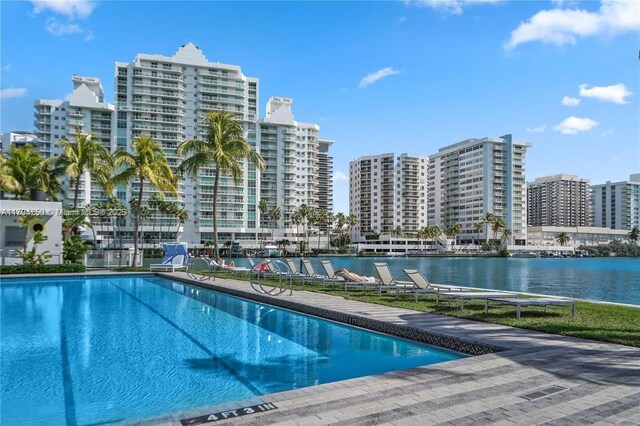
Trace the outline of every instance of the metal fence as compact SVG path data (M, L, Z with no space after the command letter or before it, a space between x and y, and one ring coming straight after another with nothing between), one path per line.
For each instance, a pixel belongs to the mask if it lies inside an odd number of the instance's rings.
M88 268L104 268L125 267L132 264L133 256L133 249L125 248L121 250L91 250L79 261ZM0 249L0 265L18 265L24 263L18 255L16 250ZM49 252L50 257L46 263L49 264L59 264L64 263L62 252ZM142 253L138 252L138 265L142 265Z

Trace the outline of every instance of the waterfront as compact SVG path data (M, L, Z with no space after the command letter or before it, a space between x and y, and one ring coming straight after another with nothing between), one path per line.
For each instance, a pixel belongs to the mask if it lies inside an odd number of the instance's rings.
M561 258L557 259L521 258L476 258L442 257L397 258L385 257L357 257L343 258L331 258L335 268L345 268L367 275L375 275L373 262L387 262L394 276L398 279L408 279L402 269L418 269L434 283L458 285L492 289L572 297L582 299L640 305L640 258ZM322 271L319 257L312 260L316 273ZM240 266L248 265L247 259L235 259L236 264Z

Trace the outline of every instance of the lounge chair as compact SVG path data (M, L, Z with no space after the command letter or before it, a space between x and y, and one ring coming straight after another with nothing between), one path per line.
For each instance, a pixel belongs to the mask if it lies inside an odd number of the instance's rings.
M157 270L170 270L173 272L180 269L185 269L186 271L188 258L187 243L162 243L164 254L161 264L150 264L150 271Z
M352 288L358 289L362 289L364 294L367 288L377 289L380 284L374 277L370 277L357 274L346 269L340 269L333 274L337 277L345 279L344 280L345 291Z
M312 277L307 274L302 273L299 271L295 261L292 259L286 259L287 264L291 272L293 278L304 280L313 280L313 277Z
M485 313L488 313L489 306L508 305L516 306L516 314L517 320L521 318L521 307L537 306L544 307L544 311L547 312L548 306L557 306L570 308L572 312L572 318L575 318L576 313L575 300L570 299L550 298L502 298L492 299L490 298L485 301Z
M243 267L230 266L223 263L219 263L217 262L213 259L209 259L210 262L213 267L218 270L233 272L238 273L247 273L251 270L249 268Z
M335 270L331 261L329 260L322 260L321 262L328 278L332 280L338 280L339 283L344 285L344 290L346 291L350 289L358 289L362 288L363 292L367 286L376 286L375 279L368 280L369 277L362 277L350 272L345 269L342 274L338 275Z
M469 291L467 289L460 287L437 284L430 283L426 277L417 270L409 269L405 269L404 272L408 276L415 286L410 292L414 294L417 303L419 295L424 294L432 294L440 292L456 292Z
M387 263L374 263L375 268L380 280L377 286L379 294L380 296L383 291L395 291L398 296L400 291L412 291L415 287L413 282L396 280L392 276Z
M486 305L487 300L496 299L505 299L514 298L514 293L505 293L486 291L473 292L471 291L466 292L464 291L460 291L458 292L436 292L436 304L440 304L439 303L440 298L451 299L456 299L460 301L460 307L462 311L464 308L464 304L465 300L484 300Z
M328 283L332 285L338 283L344 282L344 280L339 278L330 278L324 275L318 274L314 271L314 269L310 260L303 260L303 266L307 273L314 281L318 281L324 283Z

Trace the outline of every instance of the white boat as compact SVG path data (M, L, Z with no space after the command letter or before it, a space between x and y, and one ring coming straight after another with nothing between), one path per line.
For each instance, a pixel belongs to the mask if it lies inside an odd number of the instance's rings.
M259 253L259 257L269 258L274 257L280 257L281 255L281 251L277 246L273 245L265 245L263 251Z
M539 256L539 254L534 252L528 251L520 251L522 252L518 252L511 255L511 257L518 258L538 258Z

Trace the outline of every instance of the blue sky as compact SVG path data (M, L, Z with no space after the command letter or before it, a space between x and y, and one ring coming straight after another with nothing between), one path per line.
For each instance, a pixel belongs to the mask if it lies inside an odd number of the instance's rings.
M335 161L334 203L337 211L348 212L348 162L356 157L387 152L431 155L444 146L471 137L499 136L511 132L515 139L533 143L527 157L527 180L555 173L571 173L590 179L593 184L628 179L630 173L640 172L640 134L639 81L640 1L531 1L469 0L358 2L211 2L45 0L28 2L1 1L1 130L33 130L33 99L60 99L70 92L72 73L101 77L108 101L113 102L114 61L132 61L136 53L173 55L180 45L191 41L201 49L209 60L240 65L246 75L260 77L260 111L262 116L269 96L292 96L296 120L321 124L321 137L336 140L332 151Z

